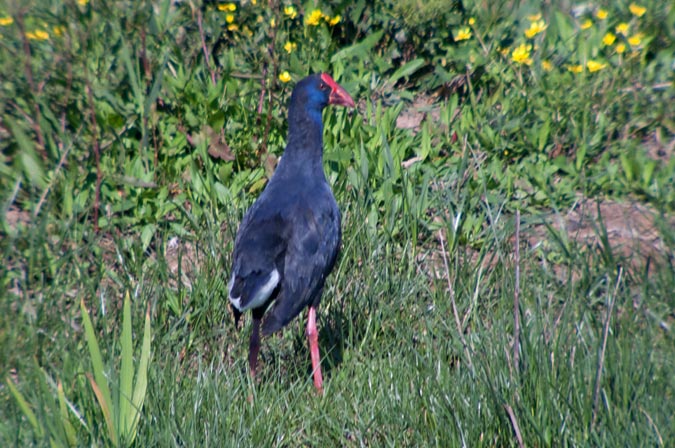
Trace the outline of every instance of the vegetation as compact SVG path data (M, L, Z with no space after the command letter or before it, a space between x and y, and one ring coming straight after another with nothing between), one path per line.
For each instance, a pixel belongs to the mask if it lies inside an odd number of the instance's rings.
M0 446L175 446L665 446L675 438L672 416L675 412L675 256L675 74L675 8L667 2L550 3L499 1L243 1L234 3L183 1L10 0L0 6L0 199L2 208L0 250ZM262 343L260 380L254 384L246 373L247 326L235 329L225 295L233 237L242 214L263 188L284 148L286 102L296 80L316 71L328 71L358 102L357 112L333 109L325 112L324 167L343 211L343 251L325 289L319 320L326 395L314 395L301 320Z

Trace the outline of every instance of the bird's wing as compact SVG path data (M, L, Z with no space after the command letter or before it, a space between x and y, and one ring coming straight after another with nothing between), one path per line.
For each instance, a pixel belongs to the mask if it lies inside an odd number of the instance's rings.
M229 297L231 302L240 312L264 305L277 287L283 274L281 267L286 249L286 235L288 231L288 222L282 216L280 212L272 211L268 213L262 212L263 208L254 206L247 214L243 220L236 238L231 278L229 284Z
M307 209L295 213L284 258L284 273L279 292L271 309L267 312L263 326L263 335L268 335L280 329L293 319L308 305L318 305L325 279L332 269L338 254L340 242L340 215L336 205L315 210Z

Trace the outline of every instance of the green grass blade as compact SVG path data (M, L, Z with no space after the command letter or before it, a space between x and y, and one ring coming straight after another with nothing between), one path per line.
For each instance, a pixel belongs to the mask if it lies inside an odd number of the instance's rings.
M81 412L64 396L66 405L69 409L72 414L78 421L84 429L89 430L89 428ZM45 370L41 368L43 374L46 382L50 387L50 388L58 393L58 384L52 378Z
M111 441L114 446L118 446L116 433L114 424L111 412L111 407L106 400L103 394L102 390L96 382L94 378L90 373L85 373L88 379L101 408L105 420L109 435ZM107 388L107 384L105 387Z
M105 417L109 432L112 440L116 440L115 429L110 412L112 405L110 390L108 385L101 354L91 320L83 300L80 305L85 334L93 368L93 378L89 377L91 383Z
M153 105L157 100L160 94L162 86L163 74L167 64L169 57L168 53L163 56L162 62L160 65L154 76L154 80L149 94L145 99L145 104L144 106L146 111L150 111Z
M123 45L120 50L119 54L127 70L128 78L131 84L131 89L135 98L139 113L143 113L144 101L143 102L144 94L141 88L141 83L138 68L132 61L129 49L127 45Z
M42 438L44 433L42 426L38 422L36 416L23 396L16 387L11 379L8 376L6 379L6 383L12 395L13 395L22 411L37 434L38 438Z
M129 443L133 442L136 434L136 429L141 413L147 389L147 372L151 354L151 339L152 341L150 314L150 308L148 307L145 318L144 333L140 361L136 375L136 381L132 403L133 407L132 411L133 418L129 427L130 431Z
M76 432L69 419L68 413L68 409L62 383L61 381L58 381L57 390L57 394L59 403L59 407L61 420L66 437L68 445L72 447L78 445L77 440Z
M119 429L124 439L128 436L128 432L134 413L131 407L131 403L133 391L133 353L131 313L130 308L130 300L128 291L125 296L123 308L123 314L121 348L121 363L120 380L119 403L119 411L118 420L120 424Z

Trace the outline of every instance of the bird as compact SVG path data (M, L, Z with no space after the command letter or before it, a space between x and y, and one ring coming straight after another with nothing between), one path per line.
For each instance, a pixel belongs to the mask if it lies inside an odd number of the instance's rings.
M306 77L297 83L291 95L288 111L288 128L287 145L275 171L262 193L244 215L235 238L228 292L236 326L243 312L250 310L252 315L248 362L251 376L255 379L261 336L268 336L280 330L304 310L308 308L306 332L309 344L314 386L319 394L323 394L323 379L320 364L316 315L326 279L334 267L341 245L341 214L323 170L323 133L322 110L329 105L355 107L353 97L327 73L317 73Z

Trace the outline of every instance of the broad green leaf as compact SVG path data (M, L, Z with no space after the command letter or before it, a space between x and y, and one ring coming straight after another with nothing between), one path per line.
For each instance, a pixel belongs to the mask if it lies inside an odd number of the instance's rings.
M163 74L167 64L169 58L169 54L168 52L164 54L162 62L154 74L154 80L149 94L145 99L145 111L150 111L153 105L156 101L159 96L162 86L162 82L164 78Z
M366 0L358 0L360 1L354 2L350 5L349 12L349 16L352 22L356 23L360 22L361 16L366 5Z
M394 84L401 78L410 76L426 64L426 61L422 58L417 58L407 63L401 67L395 72L391 76L388 81L390 84Z
M356 172L352 167L348 167L347 172L348 183L358 191L361 190L361 184L360 179Z
M147 375L148 367L151 356L151 343L152 337L150 315L150 307L148 306L145 317L144 333L139 364L137 370L132 403L134 416L129 427L129 443L133 442L136 434L136 430L143 406L147 388Z
M112 402L101 354L96 337L95 332L83 299L80 304L85 336L92 363L94 376L87 374L98 400L104 415L111 439L115 441L116 446L116 436L111 414Z
M4 118L9 126L10 130L20 149L19 159L22 170L26 178L34 185L44 188L46 184L44 169L35 148L34 142L26 135L20 125L6 115Z
M366 57L368 52L377 44L382 37L385 30L381 30L374 33L365 38L360 42L336 52L331 58L331 63L343 59L354 57L354 56L362 58Z
M571 22L568 14L563 13L557 10L554 14L555 19L555 23L557 27L560 38L563 41L571 41L574 36L576 32L574 26Z
M117 436L113 419L111 412L112 407L109 399L105 397L102 388L97 383L92 375L88 372L85 374L88 379L103 413L110 439L114 446L118 446L117 440ZM104 387L108 387L106 383L103 383Z
M142 247L143 251L147 250L152 238L156 231L156 224L148 224L143 227L141 233L141 237Z
M580 172L582 167L584 166L585 158L587 150L587 145L583 142L579 147L576 154L575 169L576 167L577 172Z
M537 146L539 151L542 151L545 147L548 140L550 129L550 120L547 119L544 123L540 128L537 137Z
M249 189L249 193L253 194L263 189L266 184L268 179L264 177L263 177L252 184Z
M429 127L429 121L425 120L421 131L422 135L422 140L421 145L418 145L417 156L424 160L428 157L431 152L431 131Z
M226 186L219 182L214 182L214 189L217 198L219 202L223 205L227 205L231 203L231 198L230 193Z
M367 183L369 176L369 167L368 156L365 149L363 144L361 144L360 149L360 162L361 176L363 180Z
M633 160L630 160L626 154L621 154L620 156L620 160L626 177L628 181L633 181L635 177L634 167L632 161Z
M657 162L653 160L647 160L643 167L642 178L642 185L644 189L648 189L652 181L653 175L657 165Z
M143 98L144 96L139 77L138 68L131 60L130 52L126 44L123 44L120 49L119 53L126 67L128 78L131 83L132 91L134 95L138 109L137 113L143 113L144 103Z

